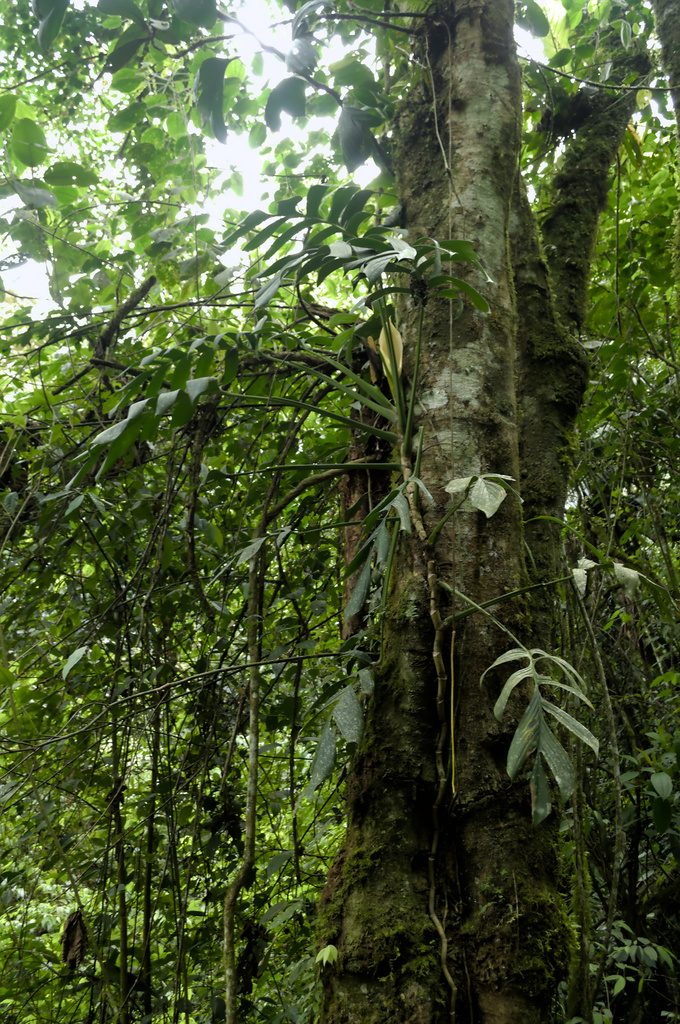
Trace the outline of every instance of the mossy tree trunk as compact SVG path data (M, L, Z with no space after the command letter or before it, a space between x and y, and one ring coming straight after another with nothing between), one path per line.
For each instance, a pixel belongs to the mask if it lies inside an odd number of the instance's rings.
M662 61L669 78L676 120L676 164L680 149L680 0L655 0L654 7L657 34L662 45ZM674 264L676 280L680 286L680 214L676 221ZM677 311L680 316L680 288L677 290ZM680 165L677 172L680 183Z
M466 601L449 596L457 590L480 605L517 589L530 580L524 562L523 509L511 493L492 517L464 504L429 545L414 532L400 536L391 576L382 655L364 737L348 785L348 832L344 849L331 870L320 908L319 942L337 945L338 961L325 969L322 1024L462 1024L532 1024L548 1020L558 987L575 952L575 941L557 890L557 815L534 829L527 781L511 784L505 771L508 746L527 697L517 692L500 725L492 711L507 672L480 676L514 642L485 614L461 616ZM434 501L420 503L427 538L452 504L446 485L453 479L488 473L509 475L531 494L531 514L561 515L566 489L570 435L586 383L587 365L580 346L560 320L560 307L575 328L569 305L555 300L535 220L520 182L521 78L513 40L512 0L461 0L440 6L437 18L426 21L415 46L420 75L395 124L395 165L410 238L470 239L487 275L460 263L461 272L489 301L489 314L430 300L424 309L415 426L424 430L420 474ZM434 651L436 613L456 621L455 645L449 668L450 631L443 646L455 704L455 794L450 777L443 792L436 752L442 728ZM492 614L524 642L550 649L550 589L538 601L498 600ZM532 579L545 583L556 570L558 533L533 530L539 559L532 561ZM411 380L421 312L415 300L402 306L400 327L404 340L405 380ZM587 233L587 250L574 283L582 309L600 199L589 205L579 229ZM606 154L581 163L598 189L618 148L612 137Z

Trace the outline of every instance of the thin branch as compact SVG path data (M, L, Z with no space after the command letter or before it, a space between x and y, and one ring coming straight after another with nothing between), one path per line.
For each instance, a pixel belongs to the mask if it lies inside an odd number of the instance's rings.
M597 82L593 80L581 78L571 73L561 71L548 65L538 61L531 57L519 55L519 59L564 78L598 89L622 92L631 91L637 92L641 89L648 88L654 91L672 92L672 87L636 85L617 85L609 82L605 83Z

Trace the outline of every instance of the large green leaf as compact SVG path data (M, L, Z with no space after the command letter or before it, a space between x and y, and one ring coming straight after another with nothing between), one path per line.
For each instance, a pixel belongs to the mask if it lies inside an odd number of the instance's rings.
M98 0L98 8L103 14L118 16L136 22L140 25L145 26L145 19L138 7L132 0Z
M28 186L23 184L19 181L14 181L13 187L26 205L38 208L47 207L54 207L58 205L57 197L50 191L35 187Z
M8 93L0 96L0 132L6 131L14 118L17 104L16 96L10 93Z
M373 149L372 137L370 131L361 115L361 110L343 103L338 124L338 138L340 143L343 159L350 173L355 170L367 160L371 154Z
M501 721L508 701L514 688L520 683L528 678L532 678L534 674L534 670L531 664L513 672L504 685L503 689L494 707L494 714L497 719ZM495 664L494 665L498 664L498 660Z
M550 31L550 24L544 12L535 0L520 0L516 8L516 14L517 24L525 28L533 34L539 37L544 37L549 35Z
M336 757L336 743L332 728L329 721L320 737L310 772L310 785L312 789L316 789L330 777Z
M344 739L348 742L359 743L363 732L363 711L352 686L348 685L343 690L333 712L333 716Z
M40 47L45 51L49 49L59 33L64 16L68 7L69 0L33 0L34 11L39 19L39 24L37 36Z
M45 162L48 156L49 150L45 134L36 122L30 118L24 117L15 122L12 131L10 146L16 158L27 167L35 167Z
M665 772L658 772L651 775L650 782L657 795L661 798L666 800L670 798L673 790L673 785L672 780L669 774Z
M580 740L588 745L594 752L597 756L599 752L599 742L585 726L572 716L559 707L542 698L542 707L574 735Z
M88 650L86 646L77 649L71 654L65 663L62 668L62 677L65 681L72 668L84 657Z
M135 25L136 32L134 37L119 43L111 52L107 58L105 65L105 70L113 75L131 61L148 37L145 35L140 35L137 25Z
M194 94L197 106L204 126L208 124L216 139L222 143L226 142L227 134L223 114L223 89L225 72L230 60L214 57L208 57L200 66L194 82Z
M57 161L44 171L43 180L48 184L54 186L73 186L88 187L96 184L99 179L97 174L92 170L72 161Z
M673 817L673 805L669 800L658 797L654 797L651 802L652 806L652 818L655 830L660 835L664 835L668 830L671 824Z
M535 688L533 694L514 735L507 756L507 771L510 778L514 780L521 769L530 753L539 749L542 716L539 690Z
M308 31L308 19L311 14L316 11L319 7L328 6L332 7L330 0L307 0L303 5L296 10L292 23L291 29L293 39L297 39L301 35Z
M286 69L290 72L296 74L308 74L312 72L318 63L318 57L316 51L307 38L303 37L295 39L291 47L286 55Z
M284 79L270 93L266 103L264 115L266 124L272 131L278 131L281 126L281 113L284 112L293 117L303 117L305 113L305 84L303 79L293 77Z
M345 608L344 615L345 622L353 616L361 612L366 600L370 586L371 570L371 559L368 558L356 583Z
M543 718L541 716L540 729L540 736L538 750L544 757L558 785L563 801L567 800L573 793L576 783L576 779L574 769L570 759L563 747L552 732Z
M216 0L169 0L171 9L177 17L190 24L212 29L217 19L216 10Z

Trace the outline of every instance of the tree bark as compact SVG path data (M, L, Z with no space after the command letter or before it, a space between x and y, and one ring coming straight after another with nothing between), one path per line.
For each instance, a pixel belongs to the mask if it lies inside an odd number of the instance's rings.
M657 34L661 43L663 65L669 78L676 120L676 154L680 145L680 3L676 0L655 0L654 7ZM680 285L680 214L676 220L674 255L674 269L676 282ZM680 287L677 296L677 306L680 313Z
M609 174L636 106L636 93L632 90L612 95L601 90L591 101L591 113L581 125L574 138L567 142L561 166L550 184L547 210L541 225L543 241L551 272L556 309L568 329L580 336L585 324L590 268L594 252L600 215L606 203L609 189ZM645 51L626 51L619 46L610 50L612 69L609 81L613 87L625 81L629 85L630 74L645 75L650 71L649 57Z
M573 940L555 885L557 865L555 825L532 829L528 785L510 784L505 768L508 744L523 701L514 699L502 725L492 715L503 675L488 676L480 689L480 676L512 642L487 616L476 614L465 618L456 632L453 695L455 702L455 798L449 780L443 800L436 755L440 726L427 563L434 564L441 617L464 610L464 601L450 608L441 586L457 589L479 604L514 590L524 582L521 505L511 493L491 519L467 504L448 521L431 547L414 533L400 537L390 588L382 655L364 737L348 785L348 834L344 849L332 869L320 906L320 941L338 946L338 963L324 970L323 1024L436 1024L451 1020L527 1024L546 1020L557 983L568 963ZM401 110L395 130L395 165L410 238L471 239L487 275L472 267L458 272L486 296L491 311L485 316L465 302L459 317L453 304L431 301L425 307L415 416L424 436L420 474L434 500L421 508L428 537L452 504L445 485L454 478L492 472L519 478L519 444L515 382L516 321L509 241L511 204L517 178L521 120L521 85L513 38L513 5L509 0L447 4L423 29L417 43L422 78ZM407 379L412 372L420 312L413 300L400 311ZM521 637L532 632L521 602L500 600L492 613Z

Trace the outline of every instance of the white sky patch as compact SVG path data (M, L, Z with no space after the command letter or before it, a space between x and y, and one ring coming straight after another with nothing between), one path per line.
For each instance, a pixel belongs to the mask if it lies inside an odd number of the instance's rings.
M518 55L532 58L540 62L545 62L545 57L543 41L533 36L527 30L515 25L514 35L518 50Z

